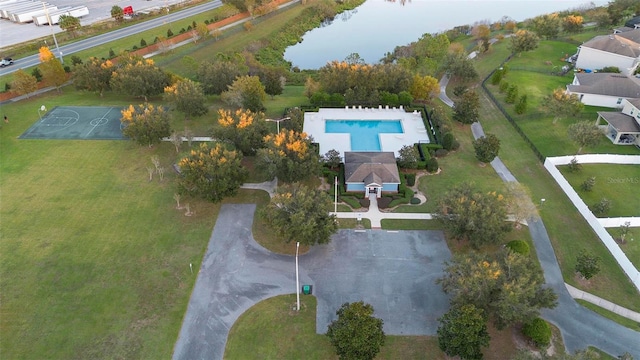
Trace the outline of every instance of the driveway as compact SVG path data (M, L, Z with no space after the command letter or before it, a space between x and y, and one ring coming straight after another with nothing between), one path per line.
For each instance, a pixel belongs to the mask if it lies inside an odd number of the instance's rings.
M317 333L324 333L342 303L362 300L374 306L376 316L383 319L386 334L431 335L436 333L437 319L448 310L448 298L433 281L442 274L443 262L451 257L441 231L422 231L390 232L379 230L356 232L352 230L342 230L326 245L316 246L307 254L300 256L300 284L313 284L313 293L318 298ZM255 208L252 203L222 206L212 234L188 307L174 351L173 359L222 359L229 331L239 316L256 303L277 295L295 293L295 257L274 254L264 249L253 240L251 230Z

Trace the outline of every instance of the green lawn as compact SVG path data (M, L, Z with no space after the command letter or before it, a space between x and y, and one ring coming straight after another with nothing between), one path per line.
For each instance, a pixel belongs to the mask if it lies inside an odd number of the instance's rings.
M582 164L582 170L575 172L570 172L567 166L562 166L558 167L565 178L588 206L590 207L599 202L603 197L611 201L611 209L605 217L617 217L640 216L640 199L638 196L638 189L640 185L640 166L634 165L604 164ZM596 178L596 183L591 191L585 191L581 189L581 184L590 177Z
M619 246L627 256L631 262L635 265L636 268L640 269L640 228L636 227L630 227L626 236L625 237L625 242L623 243L618 242ZM607 228L607 230L612 236L616 240L620 239L620 228Z
M226 359L337 359L334 349L326 336L315 332L316 307L317 302L314 296L301 296L301 312L295 312L296 298L295 294L272 297L259 303L241 315L230 330L224 357ZM436 337L426 336L387 336L385 344L376 359L382 360L409 359L448 359L438 346ZM490 360L510 358L516 352L512 337L511 330L498 331L490 327L491 345L485 351L485 358Z

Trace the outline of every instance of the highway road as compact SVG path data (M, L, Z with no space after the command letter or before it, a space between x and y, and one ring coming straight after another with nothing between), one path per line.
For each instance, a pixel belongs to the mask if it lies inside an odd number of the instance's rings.
M60 52L65 56L92 48L92 47L137 34L138 33L164 25L170 21L174 21L190 17L222 6L221 0L215 0L199 5L156 18L137 24L123 28L65 45L59 47ZM40 64L38 53L24 58L14 59L14 64L10 66L0 69L0 76L12 73L22 68L28 68ZM50 49L59 57L59 55L54 48Z

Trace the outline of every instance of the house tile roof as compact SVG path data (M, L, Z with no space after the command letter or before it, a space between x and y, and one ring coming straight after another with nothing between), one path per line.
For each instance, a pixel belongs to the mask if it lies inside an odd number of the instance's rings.
M614 34L597 36L586 42L581 46L621 55L628 57L635 58L640 57L640 29L632 30Z
M632 132L640 133L640 126L636 120L631 116L618 112L598 112L598 115L605 119L607 122L619 132L627 133Z
M384 183L401 183L395 157L393 152L344 152L345 173L346 183L363 183L368 184L375 183L381 185Z
M625 98L640 98L640 80L622 75L618 74L604 73L578 73L574 75L580 85L568 85L567 88L571 93L578 93L604 95Z

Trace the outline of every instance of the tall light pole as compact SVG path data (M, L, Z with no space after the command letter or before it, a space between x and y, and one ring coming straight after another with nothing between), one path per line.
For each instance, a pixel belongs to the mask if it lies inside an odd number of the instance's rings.
M335 187L334 194L334 212L336 215L337 217L337 202L338 184L338 178L339 177L335 176L335 184L334 189Z
M56 36L52 26L52 20L45 2L43 0L42 2L43 6L48 22L54 41L56 47L56 51L58 52L60 58L60 62L63 63L63 57L61 52L60 52Z
M277 132L279 135L279 123L282 121L286 120L290 120L292 118L288 117L284 117L286 118L278 119L265 119L265 121L274 122L278 123L277 124Z
M296 285L297 305L297 311L301 310L300 309L300 294L299 277L298 262L299 242L296 242Z

